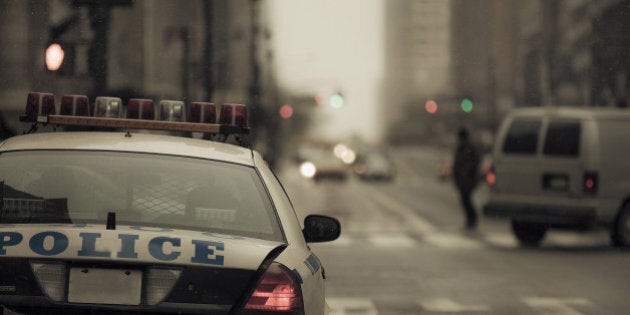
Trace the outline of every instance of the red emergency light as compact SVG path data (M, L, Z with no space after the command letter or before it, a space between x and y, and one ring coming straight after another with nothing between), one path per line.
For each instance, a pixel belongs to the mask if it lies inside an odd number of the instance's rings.
M223 125L229 125L241 127L246 128L248 127L248 121L247 108L245 104L238 104L226 103L221 105L219 123Z
M130 119L140 119L153 120L155 119L154 106L153 100L149 99L133 98L128 101L127 108L127 113L126 117Z
M60 111L59 113L60 115L79 116L90 116L89 101L87 96L83 95L63 95L61 99Z
M32 92L28 94L26 107L25 116L32 119L38 117L36 116L55 114L56 112L54 99L54 95L52 93Z
M190 105L188 120L189 122L204 123L216 123L216 107L214 103L206 102L192 102Z

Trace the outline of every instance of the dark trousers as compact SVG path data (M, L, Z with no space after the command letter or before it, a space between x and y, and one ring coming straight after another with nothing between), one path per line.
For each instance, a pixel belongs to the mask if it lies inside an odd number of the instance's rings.
M460 189L460 198L463 208L465 212L466 220L466 227L471 228L476 227L477 223L477 216L476 211L472 202L471 196L473 191Z

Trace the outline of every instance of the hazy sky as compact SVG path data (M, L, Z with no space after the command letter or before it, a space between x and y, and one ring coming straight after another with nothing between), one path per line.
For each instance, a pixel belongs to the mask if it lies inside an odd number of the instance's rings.
M336 110L329 107L318 107L319 120L314 131L328 138L345 137L354 134L360 134L371 140L379 139L381 128L378 119L377 105L381 102L383 67L383 0L270 0L271 19L275 43L279 79L281 85L297 92L312 93L330 93L338 89L344 92L345 106Z

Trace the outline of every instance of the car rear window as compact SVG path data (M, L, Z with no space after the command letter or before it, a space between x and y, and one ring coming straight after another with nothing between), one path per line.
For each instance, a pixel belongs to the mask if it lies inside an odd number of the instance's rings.
M509 127L503 146L503 152L509 154L535 154L538 140L541 121L539 120L528 119L526 120L514 120Z
M578 156L579 152L580 136L581 126L579 121L551 121L548 127L544 145L543 154L548 155L573 157Z
M108 212L115 212L118 224L138 226L151 226L209 232L279 241L283 239L275 211L260 177L253 167L211 160L150 154L88 151L23 151L0 154L0 177L2 192L1 223L72 223L105 224Z

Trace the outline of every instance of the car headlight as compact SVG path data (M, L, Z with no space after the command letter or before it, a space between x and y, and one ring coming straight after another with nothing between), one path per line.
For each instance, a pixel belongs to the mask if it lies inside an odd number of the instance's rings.
M300 174L305 177L307 178L311 178L314 177L317 171L316 167L315 166L312 162L305 162L300 165Z

